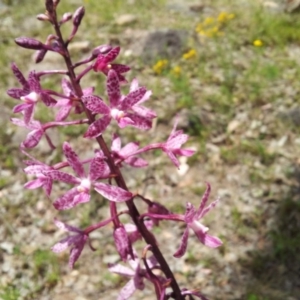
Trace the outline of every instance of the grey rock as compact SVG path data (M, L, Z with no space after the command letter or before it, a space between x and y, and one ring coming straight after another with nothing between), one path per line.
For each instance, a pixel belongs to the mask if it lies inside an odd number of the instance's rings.
M286 0L285 3L285 11L289 13L299 12L300 10L300 0Z
M294 108L289 110L289 111L282 113L279 114L279 118L280 118L285 121L287 121L295 125L296 126L300 126L300 107L296 107Z
M187 44L188 36L187 32L178 30L170 29L166 29L164 30L160 30L151 32L146 36L143 44L141 56L143 61L148 62L152 62L159 58L164 58L166 59L179 57L182 53Z

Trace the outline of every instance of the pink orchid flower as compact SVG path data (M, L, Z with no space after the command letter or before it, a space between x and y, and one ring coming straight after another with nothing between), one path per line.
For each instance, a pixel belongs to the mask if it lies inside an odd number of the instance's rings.
M114 70L116 73L118 78L121 83L125 83L127 82L125 78L122 74L128 72L130 69L130 67L126 65L118 64L112 64L111 62L115 60L119 54L120 50L120 47L113 47L108 53L104 54L99 54L96 60L93 65L93 67L94 71L103 73L108 76L109 70Z
M209 184L207 184L207 188L203 196L198 209L196 209L189 201L186 205L186 211L184 215L175 214L171 214L164 215L160 214L148 213L143 214L142 217L148 216L148 217L160 220L164 220L179 221L186 223L186 227L184 232L182 236L180 245L177 251L175 252L174 257L181 257L185 254L188 244L189 230L192 229L200 242L207 246L211 248L216 248L222 245L222 241L217 237L209 235L208 232L209 228L203 225L200 221L209 211L217 205L219 198L206 207L205 206L208 200L211 188Z
M92 123L88 129L84 136L89 138L93 138L101 135L108 126L112 119L116 120L120 129L130 125L142 130L147 130L151 128L152 124L152 118L148 118L135 112L137 103L143 98L147 91L143 86L131 92L125 97L121 95L120 86L118 76L114 70L110 70L108 73L107 82L107 92L110 104L106 105L100 97L92 95L86 95L82 97L82 100L88 109L95 114L102 114L103 116Z
M23 103L15 106L12 111L15 113L24 112L24 122L27 124L31 120L34 110L35 105L41 100L46 106L53 106L57 101L51 97L47 91L43 91L38 78L34 70L29 73L28 80L26 80L21 72L13 62L12 66L12 70L19 83L22 85L22 88L13 88L8 90L7 93L11 98L20 99Z
M89 175L85 174L83 163L79 159L77 155L73 150L69 144L66 141L63 145L63 151L69 164L77 176L78 177L56 170L46 171L45 175L52 179L71 184L75 184L76 186L57 199L53 204L56 209L61 210L69 209L81 203L89 202L90 198L90 191L92 187L101 195L111 201L118 202L126 201L133 197L133 194L121 188L100 182L96 180L110 177L109 176L108 167L100 153L98 152L92 160L90 164Z
M80 99L77 98L74 92L71 84L67 79L63 78L61 83L62 89L64 94L67 98L58 99L57 103L56 103L55 107L59 107L59 110L56 115L55 120L58 121L62 121L66 119L69 115L73 107L74 107L74 111L77 115L78 114L82 113L83 109L79 101ZM93 93L95 88L91 87L90 87L83 89L83 95L89 95Z
M139 146L139 143L135 142L131 142L122 148L121 147L121 141L120 137L115 134L114 133L111 147L111 151L116 163L117 164L121 164L123 160L126 164L127 164L133 167L139 168L144 167L148 165L147 161L134 155L134 153L138 150Z

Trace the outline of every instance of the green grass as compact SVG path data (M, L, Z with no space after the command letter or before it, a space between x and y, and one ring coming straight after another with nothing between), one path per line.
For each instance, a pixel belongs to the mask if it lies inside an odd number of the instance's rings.
M53 251L47 250L37 250L33 255L33 261L34 267L35 277L39 278L39 277L43 278L45 286L55 286L59 279L59 261L57 255L52 252Z
M19 289L18 287L11 286L1 287L0 285L0 296L2 300L18 300L20 296Z
M268 298L260 296L256 294L250 293L252 294L247 295L247 300L269 300Z

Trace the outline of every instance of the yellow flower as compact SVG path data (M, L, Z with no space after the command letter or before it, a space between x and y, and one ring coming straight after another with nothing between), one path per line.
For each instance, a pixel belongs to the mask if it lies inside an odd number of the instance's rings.
M172 69L172 73L176 76L177 76L177 77L181 75L181 70L180 66L176 66Z
M195 28L196 32L200 33L198 32L201 32L203 30L203 26L200 22L198 25L197 23L196 30Z
M263 42L261 40L257 39L253 41L253 45L256 47L260 47L263 46Z
M219 31L219 27L217 26L213 26L215 27L208 28L208 29L204 31L204 30L199 32L200 35L205 36L211 38L211 37L215 37L223 34Z
M204 30L199 30L198 33L200 35L205 36L206 34Z
M230 14L226 12L221 12L218 16L217 20L219 21L217 22L223 23L227 22L232 19L236 17L235 16L233 13Z
M166 67L168 63L168 60L164 59L165 60L158 60L154 66L152 67L153 71L157 74L161 74L162 72Z
M204 26L211 25L215 22L215 19L212 17L208 17L204 20L203 24Z
M182 58L186 60L196 57L196 53L197 54L195 49L192 49L187 52L183 54Z

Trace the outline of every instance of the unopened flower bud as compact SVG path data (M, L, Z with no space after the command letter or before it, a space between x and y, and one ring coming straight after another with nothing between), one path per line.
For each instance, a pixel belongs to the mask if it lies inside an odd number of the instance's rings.
M44 44L37 40L32 38L24 37L20 37L15 39L16 44L22 47L27 49L40 50L44 49Z
M40 50L36 52L35 61L36 63L40 63L44 58L47 52L47 50L45 49L41 49L43 50Z
M57 53L62 53L63 51L63 49L60 44L59 41L53 40L51 43L52 51L59 52Z
M51 14L54 12L54 5L53 0L46 0L45 3L46 10Z
M148 212L154 214L166 215L170 214L170 212L166 207L161 204L157 202L151 201L151 203L148 203ZM159 222L157 219L152 219L154 225L158 226Z
M60 22L60 24L66 23L68 21L72 18L72 13L68 12L64 13L64 14Z
M170 212L166 207L161 204L157 202L155 202L153 201L148 207L148 211L149 213L165 215L170 214Z
M93 49L92 54L93 57L95 57L99 55L100 54L105 54L109 52L112 48L112 46L110 45L101 45Z
M115 245L120 256L123 261L127 261L128 255L129 255L134 259L133 253L132 246L124 226L121 226L115 229L113 234Z
M57 6L60 2L60 0L53 0L53 3L56 8Z
M49 21L50 19L48 15L44 14L39 14L38 16L37 14L37 19L41 21Z
M84 16L85 12L85 8L82 6L78 8L75 12L73 16L73 24L76 28L77 27L80 25L81 21Z

